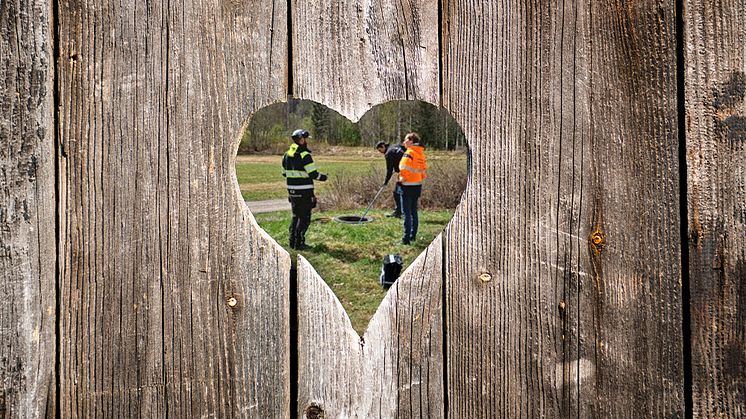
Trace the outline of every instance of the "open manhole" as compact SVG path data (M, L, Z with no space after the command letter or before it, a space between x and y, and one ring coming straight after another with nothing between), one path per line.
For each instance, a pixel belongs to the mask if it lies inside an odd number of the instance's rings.
M356 215L343 215L334 218L335 221L343 223L352 224L360 224L372 221L374 217L366 217L368 216L363 217Z

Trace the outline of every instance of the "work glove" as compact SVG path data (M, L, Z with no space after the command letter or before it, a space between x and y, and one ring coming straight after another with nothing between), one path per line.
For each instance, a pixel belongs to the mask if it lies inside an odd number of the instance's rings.
M326 181L328 177L327 176L326 174L319 174L318 178L317 179L317 180L322 181Z

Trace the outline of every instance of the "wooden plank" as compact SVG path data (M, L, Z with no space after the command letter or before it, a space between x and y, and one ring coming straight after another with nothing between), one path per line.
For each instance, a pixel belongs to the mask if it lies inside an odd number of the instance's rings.
M440 246L434 242L428 250L402 278L408 278L395 289L390 290L363 337L363 345L333 293L303 259L299 262L298 277L299 354L298 415L312 417L322 410L326 417L382 417L431 415L437 417L442 416L442 348L440 328ZM353 1L291 1L293 96L319 102L355 121L376 104L398 99L418 99L439 105L439 78L438 11L437 2L429 0L402 3L390 1L363 2ZM420 311L421 317L409 315Z
M355 121L376 104L399 99L422 100L439 106L439 87L438 8L435 0L421 0L402 2L389 0L373 1L350 0L338 1L308 1L292 0L291 4L293 47L293 94L299 98L317 101Z
M746 417L746 270L746 142L746 49L746 2L695 2L687 1L684 6L686 131L688 192L689 254L693 413L695 417Z
M61 250L61 412L62 417L153 416L287 417L289 407L289 255L261 232L243 203L235 177L235 157L242 128L254 110L285 98L287 53L285 2L195 0L158 3L62 2L59 7L60 64L59 71L62 152L59 157L61 198L64 210Z
M0 8L0 56L4 57L0 77L0 200L0 323L0 417L41 417L55 412L55 367L56 345L55 328L56 306L55 282L56 260L55 231L54 124L54 96L52 50L53 46L49 2L17 0L4 2Z
M298 415L314 416L323 410L325 417L346 417L442 416L443 410L440 290L441 260L439 244L434 243L404 275L398 288L390 290L363 337L363 345L333 293L302 258L298 272L299 353ZM355 121L376 104L398 99L422 100L439 105L438 6L436 1L396 2L386 0L377 2L339 1L291 2L292 30L293 96L319 102Z
M343 307L331 290L304 258L299 257L298 272L298 346L299 350L298 417L381 417L443 417L443 397L441 279L441 240L439 235L425 252L418 257L389 291L362 338L355 332Z
M471 148L471 180L462 203L445 235L448 417L667 417L684 415L677 140L674 1L623 5L615 2L538 2L479 3L450 0L443 3L443 104L463 127Z

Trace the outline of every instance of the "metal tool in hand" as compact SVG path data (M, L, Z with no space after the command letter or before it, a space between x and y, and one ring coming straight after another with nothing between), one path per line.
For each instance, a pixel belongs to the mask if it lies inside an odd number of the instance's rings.
M369 211L373 205L375 201L386 186L386 184L384 184L379 190L376 194L363 214L359 219L357 224L363 223L362 222Z

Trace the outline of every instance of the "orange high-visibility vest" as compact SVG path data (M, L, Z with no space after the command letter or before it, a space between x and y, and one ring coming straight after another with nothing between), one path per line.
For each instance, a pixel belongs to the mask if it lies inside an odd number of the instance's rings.
M407 148L399 164L399 181L403 186L421 185L426 176L427 165L423 146L415 145Z

